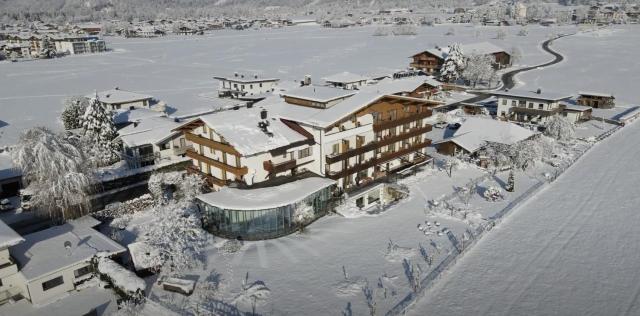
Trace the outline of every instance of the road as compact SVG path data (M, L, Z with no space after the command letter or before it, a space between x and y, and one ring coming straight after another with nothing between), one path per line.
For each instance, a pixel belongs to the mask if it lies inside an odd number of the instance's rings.
M409 312L414 315L640 315L640 222L640 165L636 162L640 154L640 123L636 122L621 130L593 148L556 181L518 209L484 238L449 271Z
M561 35L545 41L542 44L542 49L548 53L554 56L554 59L548 62L542 64L520 68L502 74L501 79L503 83L501 90L507 90L512 89L515 85L515 76L520 73L532 70L547 67L561 62L565 59L561 54L551 49L551 45L554 41L563 37L569 36L573 34L568 34L566 35ZM473 103L480 102L489 98L491 95L482 93L476 96L448 106L454 108L461 103Z

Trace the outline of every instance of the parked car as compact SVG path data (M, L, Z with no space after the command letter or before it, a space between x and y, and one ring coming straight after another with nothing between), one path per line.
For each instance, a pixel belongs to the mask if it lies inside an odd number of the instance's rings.
M26 211L31 209L31 204L32 192L28 189L22 189L21 191L20 189L21 204L21 208Z
M451 124L447 125L448 129L455 130L459 129L461 126L461 124L459 123L453 123Z
M8 199L4 199L0 200L0 211L6 211L11 210L14 208L10 200Z
M447 125L447 123L445 122L439 122L433 125L434 127L442 129L446 127Z

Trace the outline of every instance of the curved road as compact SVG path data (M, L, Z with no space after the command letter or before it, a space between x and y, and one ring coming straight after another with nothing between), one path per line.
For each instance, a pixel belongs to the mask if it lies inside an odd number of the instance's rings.
M515 81L514 79L517 74L535 69L547 67L561 62L564 60L564 56L550 48L551 43L556 40L573 34L564 34L545 41L542 44L542 49L548 53L554 56L553 60L542 64L520 68L504 73L501 77L503 84L502 88L499 90L505 90L512 89L515 85ZM481 93L475 97L458 102L450 105L451 106L456 106L462 103L474 103L482 101L489 98L491 94L485 93Z

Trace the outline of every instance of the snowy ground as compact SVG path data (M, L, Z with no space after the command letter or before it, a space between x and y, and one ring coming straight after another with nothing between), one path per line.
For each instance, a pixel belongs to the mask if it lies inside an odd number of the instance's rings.
M637 57L640 53L640 25L626 25L606 29L595 32L578 34L561 39L553 43L553 48L565 56L565 60L558 64L542 70L535 70L516 76L522 86L529 89L541 88L547 90L574 94L579 91L592 91L615 94L617 106L640 105L640 100L637 89L637 83L640 79L640 61ZM609 112L616 114L615 110Z
M638 194L638 182L640 170L635 158L640 155L640 124L633 123L594 148L554 183L518 210L474 247L414 309L414 315L423 315L425 311L438 315L640 315L640 276L636 273L640 268L640 232L637 228L640 217L636 207L640 201Z
M489 41L510 50L515 46L521 50L523 57L519 64L535 64L549 60L549 56L540 49L540 43L554 33L568 33L577 30L572 26L553 28L530 26L527 37L515 35L521 27L505 28L508 34L505 40L494 39L497 27L475 27L463 25L443 26L418 28L418 36L373 37L374 27L331 29L316 27L304 27L250 31L237 31L227 30L196 37L169 37L150 39L128 39L109 37L107 41L112 52L94 55L74 56L51 60L42 60L14 63L0 62L0 132L4 132L0 145L14 144L21 130L34 126L43 125L60 129L62 124L57 119L62 110L61 101L69 95L85 95L96 90L104 90L116 87L154 95L176 109L175 115L192 113L212 103L206 96L217 90L218 83L211 77L215 75L227 75L237 71L255 72L288 80L300 80L308 73L319 83L324 76L344 71L366 74L386 73L406 68L413 53L439 45L446 45L454 41L465 43ZM455 36L443 36L451 26L455 29Z

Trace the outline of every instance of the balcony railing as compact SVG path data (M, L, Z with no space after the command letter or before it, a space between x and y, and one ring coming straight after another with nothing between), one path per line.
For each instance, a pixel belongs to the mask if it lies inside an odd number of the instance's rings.
M331 179L336 180L344 177L348 175L353 174L358 172L389 161L412 153L427 147L431 144L431 140L425 140L423 142L411 145L398 151L383 154L378 157L374 157L353 166L350 166L345 169L336 172L332 172L328 170L325 170L326 175Z
M230 182L227 180L223 180L216 177L212 175L204 173L201 171L196 166L190 165L192 166L187 166L187 172L191 174L197 174L205 178L205 179L210 186L216 185L219 186L225 186Z
M380 140L374 141L360 147L344 151L343 153L327 155L326 162L330 164L356 156L388 145L399 141L406 140L411 138L432 131L432 125L426 125L421 127L415 127L410 129L406 132L396 135L392 136L388 136Z
M265 161L263 162L263 166L265 170L271 174L276 174L281 172L285 172L290 170L296 168L297 164L295 159L293 159L280 163L274 164L271 160Z
M536 109L532 108L518 107L512 107L511 110L515 113L519 113L532 115L549 116L559 113L562 109L560 107L549 110Z
M411 113L402 118L392 120L388 120L378 121L374 122L373 130L376 132L398 126L406 124L422 119L432 116L432 109L424 109L419 113Z
M218 168L232 173L239 177L246 175L248 172L248 167L235 167L213 159L199 154L191 149L186 149L186 156L191 158L195 160L203 162Z
M233 146L212 140L213 139L206 138L189 132L185 132L185 138L189 141L193 142L193 143L201 145L235 155L240 156L240 154Z

